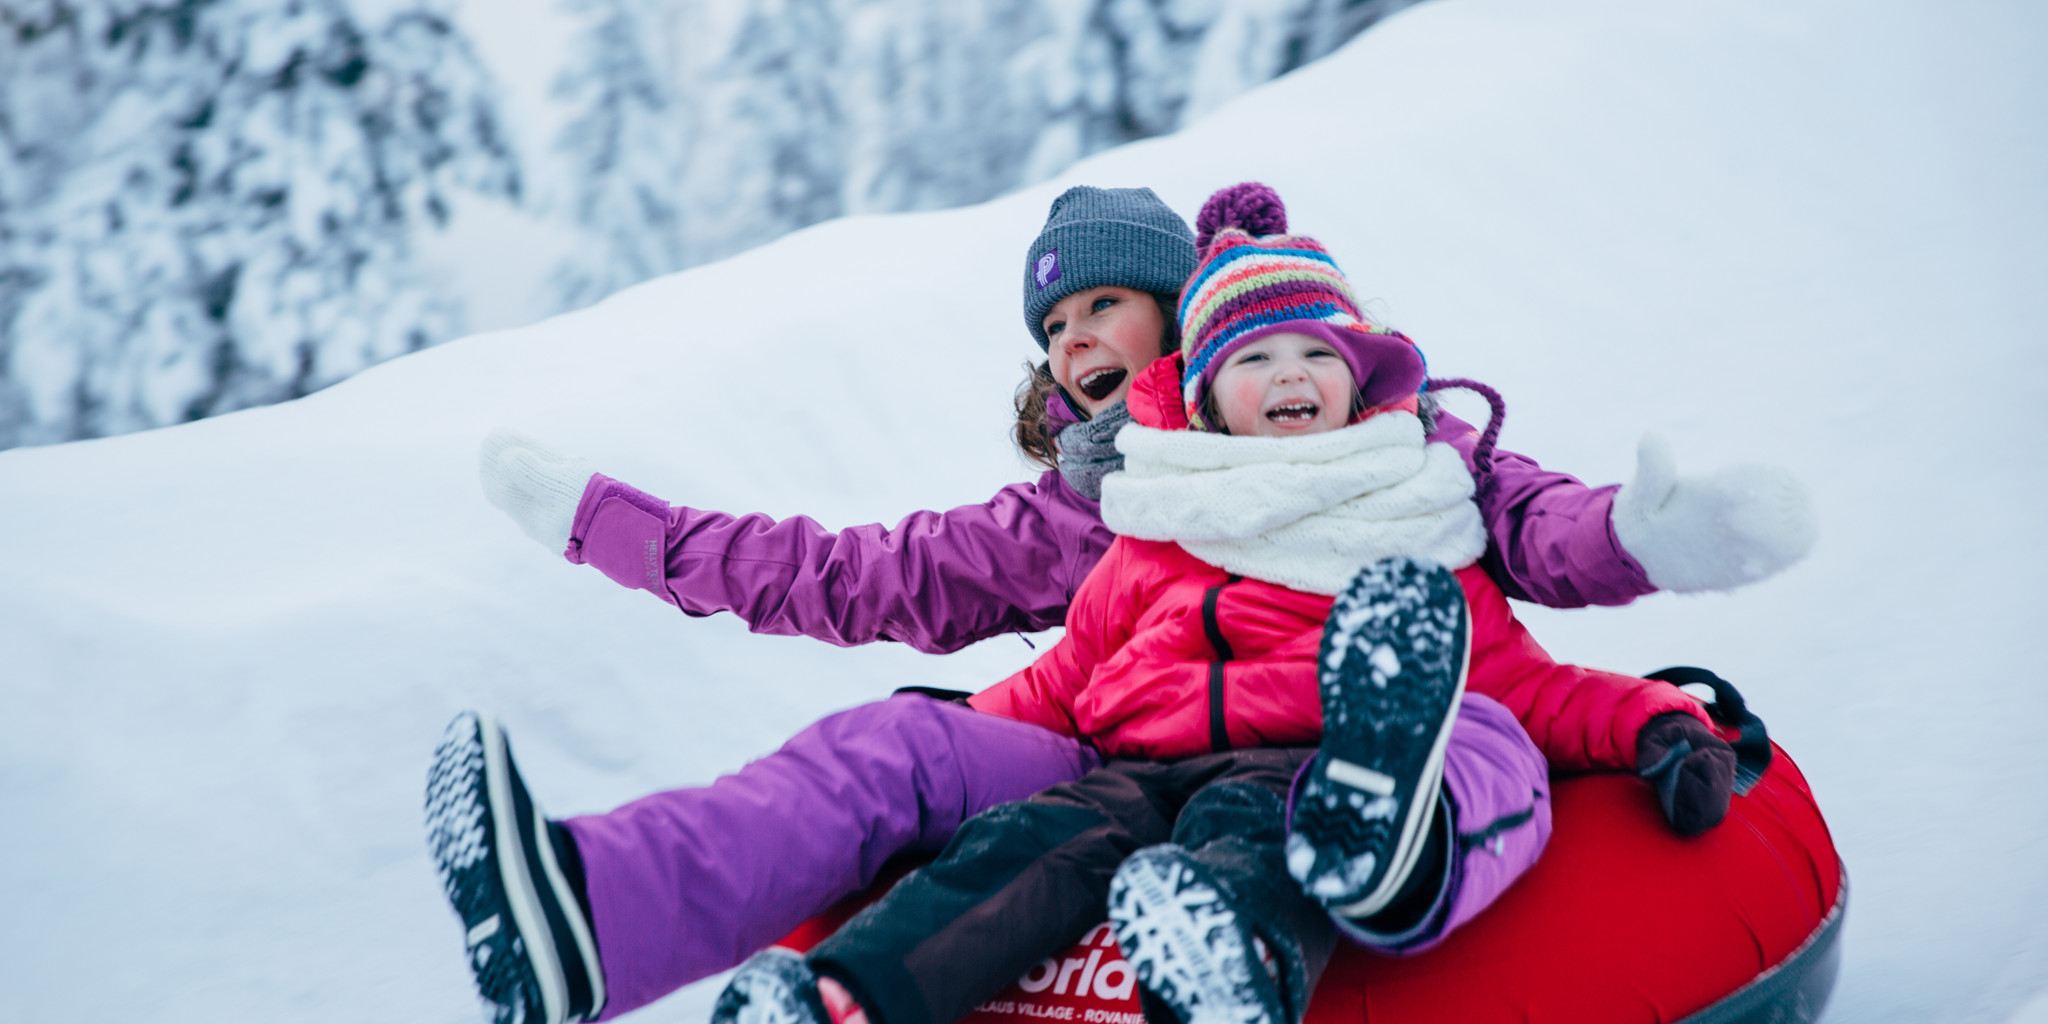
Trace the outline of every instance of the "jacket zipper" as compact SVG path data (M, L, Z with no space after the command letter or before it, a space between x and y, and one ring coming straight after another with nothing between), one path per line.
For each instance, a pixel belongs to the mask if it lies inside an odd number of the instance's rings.
M1224 712L1225 696L1225 676L1224 665L1233 658L1232 648L1223 634L1217 614L1217 607L1222 589L1243 579L1240 575L1230 574L1224 582L1208 589L1204 597L1202 611L1205 634L1218 658L1209 667L1209 719L1212 750L1220 752L1230 749Z

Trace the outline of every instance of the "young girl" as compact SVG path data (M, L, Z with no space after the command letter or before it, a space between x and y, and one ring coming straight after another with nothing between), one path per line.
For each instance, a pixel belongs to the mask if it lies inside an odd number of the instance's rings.
M1242 188L1218 194L1204 214L1270 229L1257 237L1232 225L1217 232L1182 298L1183 355L1149 367L1128 399L1134 421L1117 438L1125 469L1104 483L1104 519L1120 535L1076 596L1062 641L1026 670L969 701L975 707L1090 739L1113 761L1087 777L970 821L948 850L803 958L775 949L749 960L721 998L715 1021L948 1024L1098 921L1105 901L1142 986L1182 1021L1298 1022L1338 930L1387 953L1424 950L1481 910L1536 859L1549 830L1546 756L1559 768L1632 768L1680 736L1691 748L1665 808L1681 832L1711 827L1727 807L1735 759L1695 703L1669 685L1555 664L1530 640L1476 560L1486 547L1471 474L1448 446L1426 444L1415 408L1423 361L1405 338L1366 325L1337 267L1313 240L1286 235L1276 197ZM1270 977L1254 952L1262 943L1276 958Z
M607 813L549 822L523 788L502 731L484 715L458 717L438 753L428 796L430 846L464 929L480 994L502 1019L607 1020L735 963L866 884L896 852L941 848L968 816L1086 774L1100 759L1072 737L919 695L902 695L826 717L774 753L709 786L660 792ZM1111 445L1133 378L1159 353L1177 348L1174 299L1196 260L1193 231L1148 190L1075 187L1058 197L1023 266L1025 322L1048 354L1019 401L1019 444L1058 463L1036 481L1006 487L987 503L832 533L801 517L780 521L669 505L520 436L497 432L483 447L485 493L531 536L629 587L647 589L689 615L736 612L756 631L807 635L846 645L888 639L939 652L1014 630L1041 630L1062 620L1079 584L1111 544L1095 488L1122 460ZM1624 530L1614 488L1593 489L1508 452L1493 452L1488 486L1476 497L1489 542L1481 563L1507 594L1556 606L1623 603L1655 589L1664 552L1709 551L1726 560L1725 587L1745 564L1775 565L1751 538L1718 539L1646 514L1633 534ZM1481 438L1468 424L1438 412L1432 436L1474 460ZM1741 500L1685 480L1684 509Z

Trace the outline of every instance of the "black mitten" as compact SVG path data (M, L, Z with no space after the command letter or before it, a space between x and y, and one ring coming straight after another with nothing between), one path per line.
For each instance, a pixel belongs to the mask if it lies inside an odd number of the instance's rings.
M1652 718L1637 734L1637 773L1651 783L1666 819L1680 835L1695 836L1720 823L1728 809L1734 783L1736 756L1733 748L1696 717L1683 712L1668 712Z

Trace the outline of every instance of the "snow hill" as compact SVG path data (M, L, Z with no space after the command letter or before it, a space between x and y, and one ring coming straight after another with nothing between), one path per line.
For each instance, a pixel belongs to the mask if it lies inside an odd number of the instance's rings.
M947 658L751 635L729 618L694 620L538 549L479 496L473 451L494 424L522 427L670 500L849 524L978 500L1025 473L1004 442L1007 398L1032 347L1017 318L1018 263L1052 196L1069 183L1148 184L1189 215L1212 188L1250 178L1273 183L1389 321L1420 339L1437 374L1482 377L1510 400L1504 445L1598 483L1628 478L1639 432L1660 429L1695 471L1750 459L1787 465L1812 486L1824 522L1820 549L1786 576L1732 596L1649 598L1627 609L1528 614L1557 656L1623 670L1706 663L1738 681L1815 783L1854 886L1834 1021L2014 1021L2048 1013L2048 815L2044 628L2041 439L2048 434L2048 192L2048 12L1989 2L1460 0L1413 7L1322 63L1249 94L1175 136L1103 153L1048 183L969 210L832 221L725 261L648 283L574 315L425 350L288 404L115 439L0 452L0 983L13 1021L471 1021L459 936L423 854L418 807L427 754L451 713L478 705L504 716L536 792L554 813L603 809L655 788L709 781L821 714L909 684L981 687L1032 656L1012 637ZM642 1012L641 1021L702 1021L715 980Z

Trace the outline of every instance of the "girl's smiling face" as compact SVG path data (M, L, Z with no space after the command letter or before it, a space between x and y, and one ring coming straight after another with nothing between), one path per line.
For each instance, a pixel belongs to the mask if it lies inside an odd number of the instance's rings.
M1079 291L1056 304L1041 323L1049 339L1048 355L1052 376L1082 413L1091 417L1123 400L1136 373L1160 357L1166 323L1158 302L1148 293L1120 287L1106 286Z
M1234 436L1298 437L1338 429L1349 423L1357 388L1349 364L1329 342L1302 333L1277 333L1254 339L1231 352L1209 387L1225 429Z

